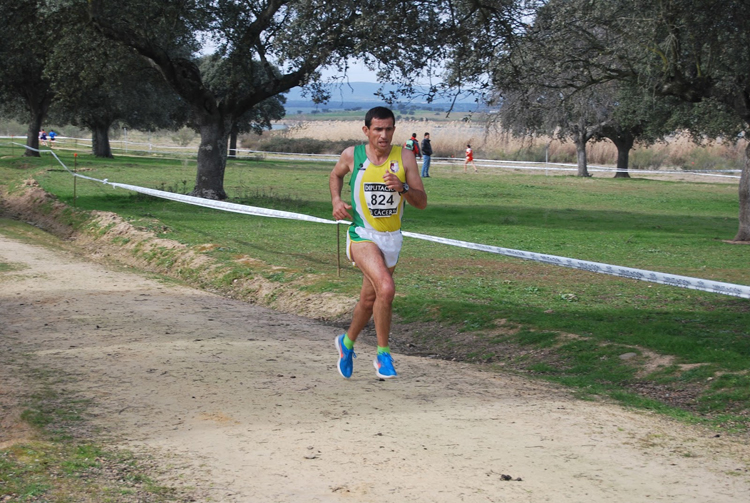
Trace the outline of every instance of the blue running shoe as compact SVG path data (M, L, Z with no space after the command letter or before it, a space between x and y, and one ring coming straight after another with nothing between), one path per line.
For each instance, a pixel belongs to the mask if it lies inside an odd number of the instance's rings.
M390 353L381 353L383 354L378 354L376 358L373 363L376 369L376 373L378 377L384 379L388 379L397 377L397 374L393 366L393 359Z
M343 342L344 334L343 334L335 338L335 345L339 354L339 358L337 366L339 373L345 378L350 378L353 371L353 358L356 358L353 348L352 350L347 349Z

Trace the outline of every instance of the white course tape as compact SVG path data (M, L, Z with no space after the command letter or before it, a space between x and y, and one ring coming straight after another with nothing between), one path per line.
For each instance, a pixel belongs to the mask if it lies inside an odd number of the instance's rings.
M297 220L319 223L330 224L336 224L336 221L329 220L302 214L296 213L249 206L222 201L210 200L192 196L151 189L125 184L109 182L105 180L104 182L113 187L117 187L161 198L204 207L217 209L230 212L258 216Z
M475 250L499 254L561 266L633 279L710 292L750 299L750 286L734 284L631 268L581 260L558 256L511 249L444 238L403 231L402 234L409 237Z
M403 236L469 249L498 254L565 267L672 286L750 299L750 286L722 282L600 263L506 248L404 231L402 231ZM297 213L243 205L221 201L211 200L153 189L102 180L75 173L64 164L53 151L30 149L40 152L50 152L65 169L74 176L116 187L161 198L214 209L249 215L296 220L327 224L350 224L347 220L335 221Z

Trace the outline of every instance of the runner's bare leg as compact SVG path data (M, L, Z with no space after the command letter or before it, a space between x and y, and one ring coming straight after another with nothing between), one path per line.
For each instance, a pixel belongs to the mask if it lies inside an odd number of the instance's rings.
M386 267L384 259L377 245L371 242L351 243L351 254L356 264L363 273L364 277L359 301L355 307L353 317L347 335L354 342L369 320L373 317L379 346L388 347L392 315L392 304L395 294L395 284L392 276L395 266L390 268Z

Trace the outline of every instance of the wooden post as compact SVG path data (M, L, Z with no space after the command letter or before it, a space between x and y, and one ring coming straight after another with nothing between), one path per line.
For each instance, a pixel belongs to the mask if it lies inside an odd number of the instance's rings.
M77 173L77 153L74 153L74 195L73 193L74 199L74 207L78 206L77 205L77 176L75 176L75 173Z

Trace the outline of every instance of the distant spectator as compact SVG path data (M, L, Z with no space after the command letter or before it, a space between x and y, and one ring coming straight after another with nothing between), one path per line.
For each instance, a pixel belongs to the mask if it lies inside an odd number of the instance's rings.
M412 150L416 157L421 157L419 146L419 142L416 136L416 133L412 133L411 138L404 144L404 148L408 150Z
M467 146L465 153L464 172L465 174L467 171L468 163L470 162L474 168L474 172L477 173L478 171L476 166L474 162L473 153L473 151L469 143Z
M423 178L430 177L429 172L429 168L430 166L432 153L433 153L430 140L430 133L425 132L421 147L421 151L423 159L422 172L421 174Z

